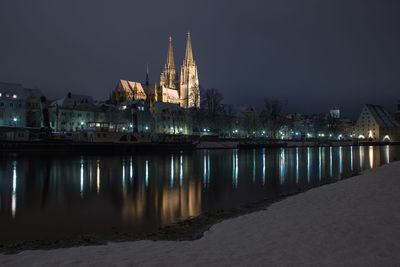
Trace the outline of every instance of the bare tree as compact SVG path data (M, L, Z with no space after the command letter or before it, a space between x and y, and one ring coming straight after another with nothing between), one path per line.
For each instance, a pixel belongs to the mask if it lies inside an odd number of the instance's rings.
M202 105L208 110L210 114L214 115L219 111L221 107L221 103L223 99L223 97L219 91L218 89L212 88L211 89L207 89L203 91L202 101Z
M189 105L195 107L195 108L199 108L200 106L200 90L191 90L191 91L189 95Z
M277 133L282 125L283 122L282 115L284 108L286 108L286 104L277 99L271 99L265 98L264 101L264 109L261 113L260 116L263 123L267 125L270 131L270 135L275 138L277 135Z

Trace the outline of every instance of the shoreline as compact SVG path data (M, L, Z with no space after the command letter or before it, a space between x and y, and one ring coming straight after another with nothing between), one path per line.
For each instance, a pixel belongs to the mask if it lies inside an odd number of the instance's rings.
M265 198L257 202L249 203L242 206L224 211L210 212L203 213L196 217L183 220L161 227L156 231L152 233L140 234L131 234L124 232L116 232L112 234L85 234L74 237L54 240L34 240L13 242L8 244L0 244L0 253L5 255L16 254L28 250L50 250L62 248L69 248L83 246L94 246L105 245L111 242L131 242L148 240L149 241L190 241L197 240L203 237L205 232L215 225L223 221L235 218L263 210L267 210L269 206L291 197L304 193L310 190L315 189L356 177L361 173L354 173L351 176L315 187L302 188L295 192L280 196L274 199Z
M349 265L364 266L368 265L381 266L397 266L400 262L398 251L400 247L398 240L400 236L400 216L397 212L400 208L399 181L400 162L394 162L383 166L365 171L356 179L346 179L283 199L268 206L266 210L261 210L219 221L209 228L200 239L189 241L158 241L144 240L133 242L110 242L96 246L83 246L51 250L29 250L11 255L0 255L0 265L9 266L33 265L38 266L71 265L119 265L130 266L134 265L149 266L169 264L175 266L200 265L250 265L254 266L277 265L289 266L298 265L326 266Z

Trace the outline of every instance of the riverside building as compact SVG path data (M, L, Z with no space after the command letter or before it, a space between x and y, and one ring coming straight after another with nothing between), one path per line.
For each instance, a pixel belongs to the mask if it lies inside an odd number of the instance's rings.
M374 141L394 141L399 139L400 135L400 124L394 120L394 119L383 107L378 105L366 104L362 109L361 113L356 123L355 128L356 137L360 139L364 139Z

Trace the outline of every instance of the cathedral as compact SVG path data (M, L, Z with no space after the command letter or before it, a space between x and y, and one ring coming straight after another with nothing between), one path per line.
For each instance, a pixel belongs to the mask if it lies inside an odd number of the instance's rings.
M187 37L186 51L179 77L175 66L173 52L172 39L170 36L166 63L160 78L160 82L153 85L149 85L148 69L147 72L145 86L138 82L124 80L120 80L111 95L111 103L118 104L127 101L131 101L139 99L143 99L151 103L154 101L174 103L178 104L183 108L200 107L200 100L199 81L197 69L193 56L190 34L188 32Z

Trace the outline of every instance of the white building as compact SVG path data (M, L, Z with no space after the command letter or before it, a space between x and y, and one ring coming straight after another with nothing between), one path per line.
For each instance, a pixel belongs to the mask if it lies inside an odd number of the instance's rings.
M360 139L364 139L374 141L392 141L399 140L400 134L400 124L394 120L394 119L383 107L378 105L366 104L362 109L361 113L356 123L355 130L356 137Z

